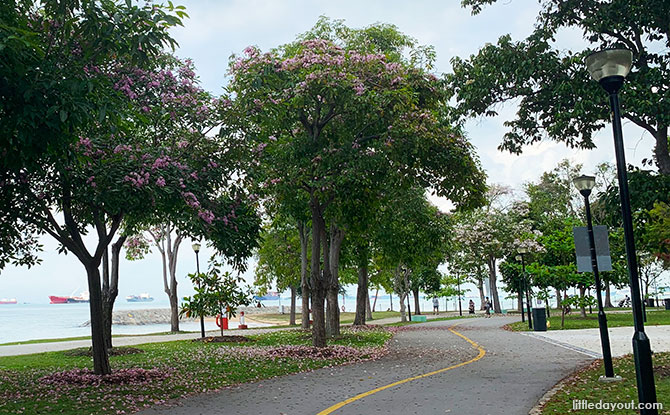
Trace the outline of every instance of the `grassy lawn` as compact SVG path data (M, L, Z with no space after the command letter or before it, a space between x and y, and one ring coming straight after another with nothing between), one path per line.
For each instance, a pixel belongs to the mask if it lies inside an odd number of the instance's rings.
M44 343L61 342L83 340L90 340L91 336L81 336L77 337L60 338L44 339L40 339L21 341L4 343L0 343L0 346L35 344ZM124 334L112 335L113 338L122 337L135 337L144 336L167 335L174 334L193 333L188 331L180 331L178 332L162 332L142 334Z
M114 373L104 380L90 374L91 357L76 357L64 352L53 352L0 358L0 414L107 414L128 413L169 400L218 389L230 385L376 357L382 354L392 334L382 328L362 330L343 328L341 337L329 342L331 346L324 352L307 347L311 342L310 333L299 330L288 330L248 336L255 341L239 343L204 343L185 340L134 346L144 352L110 357Z
M598 321L595 309L593 314L587 314L586 318L580 317L578 311L565 316L565 322L564 329L575 329L598 328ZM624 313L606 313L607 317L608 327L614 327L633 326L633 319L632 312ZM646 325L670 325L670 310L648 310ZM549 321L550 325L547 330L561 330L561 314L552 312ZM528 331L528 326L527 322L516 322L508 325L509 328L515 331Z
M288 325L290 315L287 313L285 314L268 314L250 315L246 316L248 320L278 325ZM379 319L390 317L400 317L400 313L396 311L382 311L378 312L372 312L373 319ZM341 324L346 324L353 323L355 315L355 312L344 312L340 314L340 320ZM299 326L300 323L300 313L296 313L296 321ZM374 320L369 323L374 324Z
M639 413L632 410L590 410L584 409L572 410L573 400L586 400L593 403L599 402L626 403L633 401L637 402L636 379L632 354L614 360L615 373L623 377L623 381L614 383L600 383L597 378L605 373L600 361L570 378L567 382L566 386L550 399L542 410L542 415L559 414L581 414L586 415L607 413L618 415ZM655 353L653 359L658 401L664 404L664 410L658 414L670 414L670 353Z
M385 326L395 327L402 326L417 324L421 324L429 322L442 321L454 320L472 318L479 317L477 316L470 316L465 314L462 316L458 316L440 317L426 320L428 322L411 321L401 322L397 322L385 324Z

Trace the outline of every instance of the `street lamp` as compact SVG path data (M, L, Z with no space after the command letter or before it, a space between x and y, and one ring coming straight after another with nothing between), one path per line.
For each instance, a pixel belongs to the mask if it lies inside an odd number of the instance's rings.
M201 247L200 243L196 242L195 241L192 245L193 251L195 252L196 256L196 263L198 279L199 283L198 284L198 288L201 288L200 283L199 259L198 255ZM201 312L200 319L201 333L201 337L203 338L205 337L204 318L204 317Z
M524 255L528 253L528 250L524 247L517 248L520 255L522 264L522 274L524 289L525 289L527 308L527 313L529 329L532 329L531 304L529 291L530 287L529 281L527 281L526 273L525 268L525 260Z
M657 402L653 371L650 342L644 330L644 325L641 304L638 270L634 238L624 149L618 93L632 66L632 51L624 49L607 49L593 54L586 57L585 63L590 74L608 92L611 106L614 141L623 225L625 240L629 281L631 292L634 323L634 335L632 340L636 372L639 402L645 404ZM640 414L649 415L654 415L658 413L657 409L642 409Z
M595 185L595 176L582 175L573 179L573 183L584 198L590 251L592 268L595 280L598 309L598 318L605 371L605 379L616 379L614 373L606 316L603 307L601 291L601 283L597 261L590 206L589 197Z
M460 277L461 276L457 275L457 288L458 300L459 312L459 316L462 316L461 296L460 283Z
M525 322L525 312L523 304L524 302L523 298L524 282L525 276L524 278L523 272L519 284L519 288L518 292L520 304L520 308L522 320L522 322ZM521 255L516 255L515 259L522 262L522 266L525 271L525 265L524 267L523 259Z

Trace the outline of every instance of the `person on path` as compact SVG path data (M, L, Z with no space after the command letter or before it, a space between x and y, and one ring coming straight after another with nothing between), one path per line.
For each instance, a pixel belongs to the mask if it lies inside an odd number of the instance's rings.
M469 314L475 314L475 304L473 300L471 299L469 302Z
M433 298L433 313L435 316L435 314L439 315L439 301L437 297Z
M485 316L486 318L490 318L491 316L491 303L488 297L486 297L485 300L484 309L485 307Z

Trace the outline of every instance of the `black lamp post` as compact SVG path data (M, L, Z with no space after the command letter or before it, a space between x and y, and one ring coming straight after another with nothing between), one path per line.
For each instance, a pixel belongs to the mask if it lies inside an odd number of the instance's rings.
M198 256L201 245L197 242L192 243L192 247L196 255L196 265L197 269L198 279L198 281L200 277L199 264L199 256ZM201 313L200 319L201 333L201 337L204 338L205 336L204 317ZM200 284L199 282L199 287L197 288L200 288Z
M618 92L622 86L632 66L632 51L624 49L607 49L593 54L586 57L585 63L590 74L608 92L612 113L613 130L622 216L624 231L629 281L631 292L634 323L634 335L632 340L635 363L639 402L646 404L657 402L654 380L650 342L645 332L641 304L639 278L634 238L624 149L619 104ZM657 409L641 409L641 415L658 415Z
M459 312L459 316L462 316L461 296L460 283L460 276L457 275L457 288L458 300Z
M519 291L518 289L519 300L521 304L520 307L522 322L525 322L525 312L523 304L524 303L523 296L524 285L525 277L522 272L521 279L519 282ZM515 258L519 261L522 261L522 266L525 272L525 267L521 255L517 255Z
M606 317L603 306L601 291L602 288L597 261L590 206L589 197L595 185L595 177L583 175L572 180L575 186L584 198L590 251L592 268L595 280L598 311L598 319L600 332L601 344L605 369L605 377L609 379L620 379L615 377L614 372Z
M523 283L525 291L526 297L527 309L527 313L529 329L532 329L531 305L530 294L530 284L527 278L525 267L525 260L524 255L528 252L527 249L522 247L518 249L521 259L522 265Z

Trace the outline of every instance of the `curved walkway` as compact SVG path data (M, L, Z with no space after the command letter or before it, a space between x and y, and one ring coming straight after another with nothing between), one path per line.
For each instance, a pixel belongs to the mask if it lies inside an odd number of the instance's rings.
M214 393L192 397L181 401L174 407L156 407L140 413L145 415L154 414L227 414L324 414L424 414L525 415L543 394L562 378L580 365L591 360L587 356L531 337L503 330L501 326L516 320L512 317L498 317L489 319L476 319L461 321L439 321L410 326L392 338L389 355L375 361L323 369L227 388ZM349 398L358 397L354 402Z

